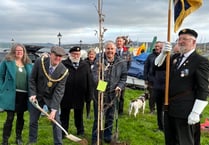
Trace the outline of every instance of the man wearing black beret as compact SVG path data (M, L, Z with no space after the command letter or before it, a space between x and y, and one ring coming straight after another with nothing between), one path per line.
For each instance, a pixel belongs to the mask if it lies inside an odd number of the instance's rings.
M61 111L60 118L63 126L65 130L68 130L69 126L70 114L70 109L74 109L74 120L77 131L77 135L84 135L83 114L84 102L88 100L90 100L91 92L92 94L91 87L91 74L90 69L86 61L82 60L81 59L81 48L77 46L70 48L68 58L65 60L63 60L63 64L67 67L69 71L69 75L66 82L65 87L66 87L65 92L63 98L61 102Z
M197 32L191 29L184 29L179 32L178 45L180 48L180 54L176 54L172 56L171 61L169 87L169 100L168 113L165 119L165 133L166 145L200 145L200 115L208 103L207 96L209 96L209 92L208 88L209 84L208 77L209 79L209 62L205 57L201 56L195 51L196 47L196 43L198 35ZM160 66L163 61L161 57L171 50L171 46L167 42L162 51L161 55L155 59L155 65Z
M77 46L73 47L69 50L69 53L76 52L80 52L81 50L81 48Z

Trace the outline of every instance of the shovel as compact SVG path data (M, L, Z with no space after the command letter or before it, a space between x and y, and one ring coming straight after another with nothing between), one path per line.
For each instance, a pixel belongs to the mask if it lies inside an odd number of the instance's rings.
M71 134L68 134L68 133L55 119L51 119L51 121L57 125L65 134L65 136L66 138L78 143L82 145L88 145L88 141L85 139L81 139ZM37 100L33 101L30 100L31 104L43 113L48 117L49 117L49 114L42 109L39 105Z
M115 128L115 132L112 137L112 141L111 141L110 145L128 145L128 143L124 142L122 142L118 141L118 135L119 137L118 133L119 135L118 122L118 115L119 103L121 92L122 91L118 91L116 92L115 105L115 122L116 120L115 126L116 124Z
M114 124L116 125L115 128L115 133L113 135L112 139L112 143L116 143L118 140L118 116L119 102L120 97L121 93L122 92L118 91L116 92L115 105L115 119L116 123Z

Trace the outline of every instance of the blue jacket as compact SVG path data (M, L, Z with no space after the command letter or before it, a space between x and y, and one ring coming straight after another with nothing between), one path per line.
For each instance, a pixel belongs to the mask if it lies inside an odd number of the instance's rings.
M1 62L0 67L0 108L1 108L5 110L15 110L15 106L16 88L16 66L15 61L9 61L5 60ZM32 68L32 64L26 64L25 67L27 74L27 80L29 80L30 75Z

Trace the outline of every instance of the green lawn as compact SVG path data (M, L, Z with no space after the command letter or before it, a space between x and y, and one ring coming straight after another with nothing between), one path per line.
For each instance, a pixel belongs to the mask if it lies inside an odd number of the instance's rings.
M140 90L133 90L128 88L126 89L125 100L125 111L124 115L120 116L119 117L119 139L120 141L124 141L129 143L132 145L163 145L164 143L164 137L162 132L154 132L157 127L156 118L156 114L153 115L149 114L148 101L147 102L146 107L145 114L139 113L136 118L134 116L130 116L128 115L128 111L129 101L139 96L139 95L144 92ZM52 135L52 130L51 123L45 118L47 117L42 117L40 118L39 127L38 141L37 145L51 145L53 144ZM85 137L88 141L90 145L91 141L91 133L93 122L93 112L91 115L91 119L86 119L86 114L84 114ZM25 114L25 124L23 132L23 140L25 144L28 140L28 122L29 116L27 111ZM2 131L4 120L5 122L6 113L4 112L5 113L0 113L0 143L2 140ZM202 133L201 141L201 145L209 145L209 133ZM74 126L73 115L73 111L71 114L69 133L76 135L76 129ZM207 106L202 116L202 123L207 116L209 119L209 106ZM10 144L15 144L15 134L13 130L11 138L10 139ZM64 144L67 145L77 145L68 139L64 139ZM92 108L92 113L93 111L93 106ZM13 129L14 131L14 126Z

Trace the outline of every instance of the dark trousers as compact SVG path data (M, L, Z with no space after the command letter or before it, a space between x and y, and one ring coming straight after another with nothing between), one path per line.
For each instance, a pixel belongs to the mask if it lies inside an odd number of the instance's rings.
M164 94L165 94L164 90L154 89L153 95L154 95L156 101L157 113L157 120L158 128L161 130L165 129L164 128L164 118L163 120L164 116L163 108L164 102Z
M74 123L77 129L77 135L81 135L84 134L83 116L83 109L74 109ZM61 108L61 110L60 119L63 127L67 132L69 127L70 114L70 110L72 109L68 108Z
M16 131L15 129L16 135L16 139L22 139L22 132L24 124L24 117L23 119L24 112L7 111L6 111L7 113L7 117L3 127L3 142L6 143L7 143L9 138L11 134L13 121L14 120L15 112L17 117L16 124Z
M200 131L198 126L200 125L199 123L194 125L188 125L187 120L188 122L188 119L184 119L172 117L167 114L166 116L165 114L165 139L166 145L199 145L200 143Z
M114 118L114 102L112 103L106 103L109 105L104 105L104 109L103 107L104 113L104 118L105 122L104 129L104 139L106 142L110 142L111 141L112 133L113 124ZM92 142L94 142L94 144L97 140L97 134L98 130L97 126L98 120L98 101L96 100L94 100L94 121L92 131Z
M124 110L124 101L125 89L124 89L120 91L122 92L121 93L119 103L119 111L118 109L119 112L117 113L122 114Z
M33 143L37 142L38 126L38 122L41 112L30 103L30 109L29 107L30 115L29 132L29 142L35 142ZM54 145L62 145L62 131L56 124L52 123L53 131L53 133ZM61 124L59 114L57 110L55 117L55 120L60 124ZM44 103L45 102L39 102L40 107L43 107Z
M86 113L88 120L90 118L90 114L91 106L91 99L90 101L86 101Z
M149 105L150 113L153 113L155 110L155 104L156 100L155 102L155 96L153 94L153 86L150 84L148 84L148 89L147 87L149 94Z

